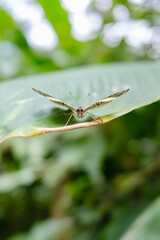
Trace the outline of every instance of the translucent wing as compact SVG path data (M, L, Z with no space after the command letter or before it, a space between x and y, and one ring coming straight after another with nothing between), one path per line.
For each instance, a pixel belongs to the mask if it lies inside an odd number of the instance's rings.
M76 109L67 104L62 101L47 94L39 90L32 88L33 90L41 95L42 95L47 98L51 101L62 106L64 106L68 108L74 110L72 111L76 111Z
M89 110L103 106L111 102L116 98L124 94L130 90L128 89L121 92L118 92L103 99L93 104L84 110L84 112L87 112Z

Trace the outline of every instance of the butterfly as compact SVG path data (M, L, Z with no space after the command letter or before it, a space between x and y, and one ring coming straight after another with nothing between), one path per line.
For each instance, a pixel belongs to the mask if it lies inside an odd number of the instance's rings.
M118 97L124 94L129 91L129 88L123 91L119 92L117 92L93 104L86 108L84 108L81 106L80 106L77 108L75 108L56 98L41 91L34 88L32 88L34 91L47 98L51 101L55 103L68 108L72 110L73 110L73 112L70 116L68 120L65 125L66 126L69 122L72 116L74 116L80 119L84 118L87 114L91 116L94 120L95 119L93 115L90 113L88 111L105 105L111 102Z

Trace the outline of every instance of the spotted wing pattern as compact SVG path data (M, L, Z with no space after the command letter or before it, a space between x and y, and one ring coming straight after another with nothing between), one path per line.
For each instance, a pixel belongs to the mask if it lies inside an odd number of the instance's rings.
M124 94L130 90L128 89L121 92L118 92L103 99L93 104L85 109L84 112L87 112L89 110L104 106L105 105L111 102L118 97Z
M64 106L68 108L74 110L72 111L76 111L76 109L67 104L60 100L56 98L54 98L54 97L47 94L39 90L32 88L34 91L47 98L51 101L62 106Z

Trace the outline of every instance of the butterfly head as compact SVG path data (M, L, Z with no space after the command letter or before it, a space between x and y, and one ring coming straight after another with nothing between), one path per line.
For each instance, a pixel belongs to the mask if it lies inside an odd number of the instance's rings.
M83 118L84 116L84 109L82 107L79 107L76 109L77 115L78 118Z

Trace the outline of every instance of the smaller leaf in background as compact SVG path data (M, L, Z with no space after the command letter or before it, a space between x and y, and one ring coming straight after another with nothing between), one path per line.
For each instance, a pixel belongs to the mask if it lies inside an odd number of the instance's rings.
M0 175L0 193L6 193L12 191L18 187L24 185L22 186L27 186L34 182L36 178L36 175L31 168L27 168L16 172L11 173L3 174Z
M49 20L57 34L58 35L61 49L63 49L65 50L72 55L74 54L72 53L77 54L81 51L81 47L83 44L75 40L71 35L71 26L68 20L68 15L61 5L60 1L54 1L50 0L46 1L41 0L37 0L41 5L42 6L48 20Z
M135 221L130 227L124 235L120 240L158 240L160 235L160 224L159 226L160 220L160 198L159 198L153 202Z
M129 203L124 202L126 203L122 206L116 206L114 209L114 213L112 213L112 220L108 223L105 226L101 233L103 237L103 239L111 240L115 240L119 239L130 226L136 218L137 218L144 208L144 203L141 202L137 203L139 204L131 202L133 203L127 202Z
M69 239L71 228L72 227L71 220L68 218L61 220L55 220L49 219L41 223L37 223L33 225L33 226L28 233L24 234L19 234L8 239L9 240L49 240L56 239L54 240L62 239L65 235L67 238L65 239Z

